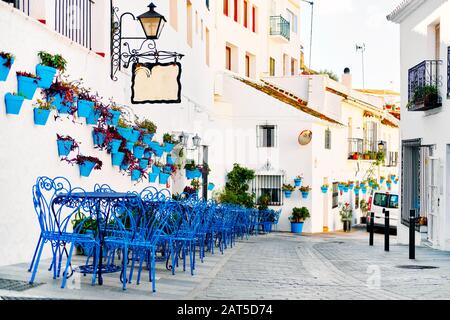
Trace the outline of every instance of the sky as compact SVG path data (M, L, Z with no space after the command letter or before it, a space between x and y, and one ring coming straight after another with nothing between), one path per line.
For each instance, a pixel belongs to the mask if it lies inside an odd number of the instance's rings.
M363 88L362 65L362 51L356 51L356 44L362 45L364 43L366 48L364 53L365 67L365 89L388 89L399 91L400 85L400 61L399 26L387 20L386 17L402 0L314 0L313 40L312 61L311 68L316 71L326 69L331 70L341 78L345 67L349 67L353 76L353 88ZM301 29L301 35L305 52L305 64L309 66L310 28L311 6L306 3L302 3Z

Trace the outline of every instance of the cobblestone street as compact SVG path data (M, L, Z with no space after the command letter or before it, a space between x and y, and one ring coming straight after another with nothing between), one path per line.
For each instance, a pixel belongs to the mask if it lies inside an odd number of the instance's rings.
M49 273L42 267L37 279L42 285L19 292L8 290L0 290L0 296L4 298L13 297L79 299L236 299L323 299L450 299L450 253L442 252L423 247L417 249L415 262L408 261L408 246L395 245L395 237L391 238L391 251L386 254L383 250L383 235L376 235L374 248L367 245L367 232L357 231L350 234L339 233L308 236L296 236L289 234L277 233L253 237L248 240L239 241L235 247L226 251L224 255L207 256L204 264L199 263L194 278L187 273L179 272L173 277L160 263L157 274L158 278L156 294L150 294L150 285L146 282L138 286L130 284L127 291L123 293L116 275L107 275L104 286L89 286L89 277L81 278L81 285L74 289L63 290L59 288L60 281L49 278ZM0 268L0 278L27 281L28 275L25 264ZM405 269L400 266L417 266L436 267L432 269Z

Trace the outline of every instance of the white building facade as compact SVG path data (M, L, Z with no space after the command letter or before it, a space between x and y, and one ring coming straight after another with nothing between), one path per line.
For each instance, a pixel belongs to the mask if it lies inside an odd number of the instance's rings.
M401 87L402 97L401 101L402 111L401 130L402 152L402 220L399 226L399 240L404 243L408 243L408 230L410 211L415 209L415 214L422 219L416 229L418 233L416 237L417 242L444 250L450 250L450 216L449 212L450 198L450 138L447 128L450 115L448 108L450 94L448 77L450 36L449 30L450 18L450 2L437 0L423 1L403 1L388 17L389 20L400 25L401 39Z

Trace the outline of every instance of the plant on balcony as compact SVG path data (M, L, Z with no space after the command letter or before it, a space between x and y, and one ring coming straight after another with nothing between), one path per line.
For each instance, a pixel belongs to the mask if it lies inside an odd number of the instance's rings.
M40 100L38 99L36 103L33 105L35 105L34 112L34 121L35 125L45 126L47 122L51 111L54 108L49 101Z
M310 218L310 214L309 210L305 207L301 207L303 208L293 208L292 213L292 214L289 218L289 219L291 223L291 232L297 234L301 234L303 230L303 226L306 219Z
M437 86L433 85L423 85L425 86L420 86L415 89L413 93L411 101L407 105L407 109L411 110L415 108L419 105L424 105L425 109L426 108L438 105L439 95L439 91Z
M67 62L60 54L54 55L43 51L39 51L38 56L42 62L36 66L36 71L37 75L41 78L39 81L39 87L46 89L50 88L57 71L64 72L67 64Z
M360 156L361 155L357 152L355 152L351 154L349 158L351 160L359 160Z
M291 198L293 190L294 192L295 190L295 186L288 184L284 184L282 188L283 191L286 198Z
M67 156L71 153L70 152L74 151L79 148L79 146L77 142L71 136L65 135L61 135L57 134L57 143L58 153L59 157L63 157Z
M13 54L6 52L1 51L0 54L0 81L5 81L7 78L9 74L12 64L14 63L15 57Z

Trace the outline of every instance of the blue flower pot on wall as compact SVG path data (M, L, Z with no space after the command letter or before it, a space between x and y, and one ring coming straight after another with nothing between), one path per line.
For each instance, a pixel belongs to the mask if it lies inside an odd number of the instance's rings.
M117 130L118 132L124 139L129 140L130 137L132 132L132 128L128 128L118 127Z
M386 183L388 189L390 190L392 186L391 183Z
M114 110L109 110L110 115L111 116L107 118L106 121L109 126L117 126L122 112Z
M146 143L149 147L153 149L160 148L161 148L161 147L158 142L154 141L150 141Z
M131 180L134 181L138 181L141 177L141 171L139 170L132 170L131 175Z
M5 94L5 99L6 113L9 114L18 115L20 112L24 99L25 98L21 96L17 96L10 93Z
M172 167L170 165L166 165L165 167L164 165L163 172L168 173L170 174L172 171Z
M139 140L140 135L140 131L138 130L134 130L134 128L131 132L130 136L129 137L128 141L135 143Z
M147 169L149 164L149 160L145 159L141 159L139 162L139 165L141 169L145 170Z
M156 156L159 157L163 156L164 150L161 146L156 147L158 148L151 148L153 149Z
M343 191L346 193L348 193L349 189L349 187L345 186L344 185Z
M25 97L25 99L32 100L36 91L38 87L38 81L37 79L23 76L17 76L18 86L18 93L21 95Z
M304 223L291 223L291 232L295 234L301 234L303 230Z
M87 118L94 110L95 103L91 101L85 100L79 100L77 104L77 113L78 117L82 117Z
M83 161L85 162L79 165L80 175L83 177L89 177L96 164L94 162L88 161Z
M169 165L173 165L174 163L173 158L169 155L167 155L166 163Z
M118 152L121 145L122 141L117 139L113 139L109 144L109 149L112 154L114 154Z
M9 74L11 67L11 66L6 66L5 64L7 63L7 59L0 57L0 81L6 81L7 78ZM14 58L12 58L11 61L11 65L14 63Z
M209 183L208 185L208 189L209 191L213 191L215 187L215 184L213 183Z
M93 131L93 141L94 145L95 145L99 146L104 144L105 142L106 135L104 133L100 132Z
M94 110L90 112L90 113L86 119L86 124L89 125L97 125L100 117L101 116L101 112L98 110Z
M55 76L57 72L57 69L55 68L38 64L36 67L36 75L40 77L40 79L38 82L38 86L41 88L45 89L49 89L51 86L53 82Z
M135 158L140 159L144 156L144 154L145 148L142 146L134 146L133 151L133 155L134 153Z
M265 222L263 225L263 231L267 233L268 233L272 232L272 228L273 224L272 222Z
M165 143L164 150L168 153L172 152L172 149L173 151L175 145L171 143Z
M186 169L186 178L189 180L195 179L195 178L199 177L199 172L201 177L201 173L200 170L196 169L194 170L190 170Z
M167 184L168 179L170 178L170 174L165 173L161 172L159 175L159 183L162 184Z
M143 137L143 143L150 146L152 142L152 140L154 136L154 134L144 134Z
M323 194L329 193L328 192L328 187L321 187L321 190Z
M301 187L302 183L302 179L294 179L294 183L295 187Z
M360 189L354 189L354 191L355 195L359 195L360 191Z
M46 110L38 108L34 108L34 121L35 125L45 126L48 120L50 114L50 110Z
M51 105L55 107L57 109L58 113L65 114L71 114L73 109L74 102L76 102L76 98L73 99L73 102L65 101L64 102L65 97L60 93L57 94L51 97L52 100Z
M57 140L58 153L59 157L68 156L70 153L73 146L73 141L69 140Z
M354 184L350 184L349 189L352 190L354 189Z
M112 165L120 167L121 166L125 156L125 153L121 152L117 152L112 154Z
M130 165L131 164L127 163L129 164L123 163L120 165L120 169L125 171L129 169Z
M309 192L300 192L302 193L302 197L303 199L307 199L309 196Z
M159 173L149 173L149 182L151 183L155 183L157 178L159 177Z
M154 165L152 167L152 172L156 174L159 174L161 171L161 167Z
M383 184L385 181L385 179L380 179L380 184Z
M284 196L288 199L292 197L292 191L284 191Z
M338 187L339 191L343 191L344 189L344 185L342 184L338 184Z
M132 142L127 142L125 148L127 150L131 152L132 152L134 147L134 143Z
M367 189L365 188L364 188L360 190L363 192L361 193L366 194L367 193Z

